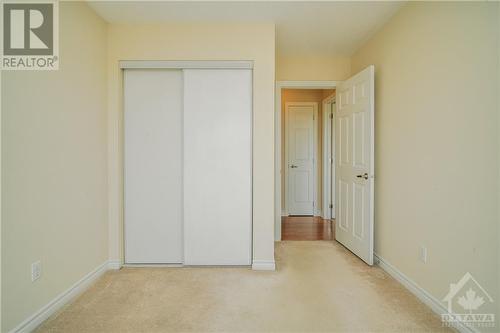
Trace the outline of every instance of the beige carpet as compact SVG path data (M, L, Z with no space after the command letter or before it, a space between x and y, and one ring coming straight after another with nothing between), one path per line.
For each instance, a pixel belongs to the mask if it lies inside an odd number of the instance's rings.
M236 332L368 332L429 332L448 331L441 326L440 319L399 284L379 268L367 266L343 247L333 242L321 241L287 241L276 244L276 255L278 270L274 272L261 272L243 268L126 268L106 273L98 282L71 304L52 317L39 328L38 332L202 332L213 331Z

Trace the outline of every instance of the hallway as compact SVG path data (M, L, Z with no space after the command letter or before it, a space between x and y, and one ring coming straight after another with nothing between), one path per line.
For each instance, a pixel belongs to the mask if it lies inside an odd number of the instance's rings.
M335 221L325 220L318 216L284 216L282 219L282 240L334 240L334 225Z

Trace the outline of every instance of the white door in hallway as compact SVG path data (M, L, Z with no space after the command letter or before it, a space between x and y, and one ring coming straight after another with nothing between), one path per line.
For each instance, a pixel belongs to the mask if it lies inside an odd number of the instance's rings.
M287 192L288 212L289 215L314 215L314 171L315 165L314 125L318 107L316 103L302 102L304 103L286 103L286 121L287 143L286 147L288 174L288 188Z
M369 265L373 265L374 185L374 66L370 66L359 73L340 84L337 90L336 135L336 205L337 211L335 229L336 240L340 242Z

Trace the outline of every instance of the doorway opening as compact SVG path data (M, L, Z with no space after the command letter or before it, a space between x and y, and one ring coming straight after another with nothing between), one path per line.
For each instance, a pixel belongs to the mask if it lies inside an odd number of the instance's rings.
M280 196L279 228L281 240L333 240L335 210L334 203L334 144L333 140L334 128L333 115L335 104L335 84L327 83L327 87L280 87L280 110L281 115L279 124L280 130L280 185L279 190Z
M315 196L316 188L312 191L295 191L293 186L302 189L309 189L309 175L305 172L297 176L292 182L291 190L293 195L300 194L293 200L309 203L311 198L307 195L313 194L313 204L312 214L334 218L335 234L333 238L369 265L374 265L374 206L375 194L374 190L375 96L375 67L371 65L344 81L285 81L277 82L276 89L275 129L276 133L275 142L275 185L275 208L275 240L282 240L282 216L290 216L290 193L282 188L282 177L290 182L289 175L292 169L292 179L296 168L300 169L301 164L295 164L294 153L307 162L310 157L314 162L313 148L307 139L311 137L307 129L316 128L310 118L314 113L314 105L307 110L307 105L297 105L295 111L296 123L307 124L298 126L294 124L290 127L297 133L292 133L289 146L296 151L284 162L282 151L286 146L286 141L290 136L282 138L282 126L286 125L286 115L282 108L284 89L335 89L335 103L331 102L332 118L330 130L333 134L329 140L331 145L329 162L334 165L329 177L323 177L319 185L326 180L326 194L319 191L327 200L325 204ZM302 211L303 207L295 206L291 210L292 214ZM320 213L314 209L316 204L321 205ZM322 102L327 105L324 109L328 111L328 98ZM313 171L322 164L317 160ZM328 156L328 149L322 153ZM335 191L327 190L334 187ZM318 132L323 128L318 126ZM318 175L324 173L319 170Z

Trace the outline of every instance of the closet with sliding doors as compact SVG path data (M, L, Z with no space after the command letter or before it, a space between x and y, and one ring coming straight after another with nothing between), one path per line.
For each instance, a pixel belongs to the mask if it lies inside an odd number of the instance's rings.
M123 61L119 64L123 70L124 88L124 230L125 264L241 265L251 265L252 215L252 62L217 62Z

